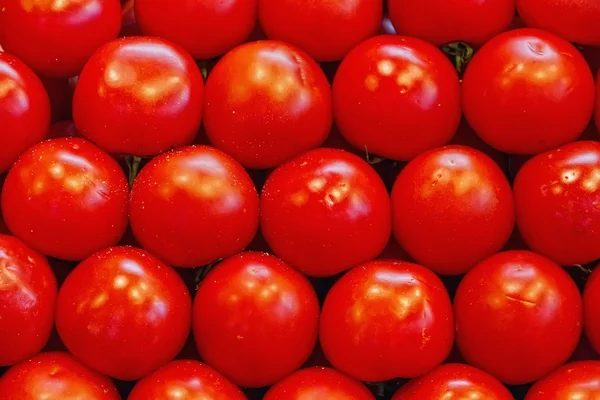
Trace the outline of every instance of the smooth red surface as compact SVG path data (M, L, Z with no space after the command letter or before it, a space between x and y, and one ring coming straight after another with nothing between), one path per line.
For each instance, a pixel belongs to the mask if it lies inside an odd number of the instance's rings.
M383 2L370 0L258 0L258 13L260 25L270 39L280 40L298 47L305 51L318 61L333 61L342 59L351 49L363 41L375 35L379 30L382 18L383 8Z
M469 271L460 283L454 299L454 311L456 322L456 342L463 357L469 364L482 369L508 384L523 384L535 381L563 364L573 353L580 339L582 328L582 300L578 289L571 277L558 265L535 253L527 251L506 251L488 258Z
M37 72L48 76L68 78L79 74L85 63L98 47L117 37L121 24L121 8L118 0L47 0L43 1L3 0L0 16L0 37L2 37L2 46L6 52L16 55Z
M218 149L206 146L197 145L177 149L157 157L144 167L135 180L131 193L130 224L136 238L145 248L172 265L183 267L199 267L240 252L251 242L257 232L259 220L259 199L253 182L248 174L238 162Z
M517 225L525 241L530 248L552 259L562 265L585 264L600 258L600 143L593 141L582 141L563 146L555 150L536 156L523 165L516 176L513 188L516 207Z
M468 122L482 139L492 146L504 152L514 154L536 154L576 140L585 129L592 115L594 104L594 81L589 67L580 52L569 42L550 33L535 29L517 29L500 34L491 40L477 52L467 67L462 84L463 111Z
M47 130L50 124L50 101L43 84L30 68L14 56L0 51L0 104L0 149L0 173L7 171L24 151L31 146L43 140L46 136Z
M279 167L269 176L261 193L261 230L271 249L285 261L309 276L332 276L359 264L372 260L380 254L387 244L391 231L391 213L389 196L385 186L376 172L368 163L357 156L342 150L321 148L310 151Z
M559 368L544 378L538 381L528 392L524 400L545 400L549 399L558 400L575 400L579 399L592 400L600 398L600 361L581 361L567 364Z
M587 338L596 353L600 354L600 268L596 267L593 272L588 278L583 295L584 327Z
M110 42L101 47L90 59L78 79L73 100L73 118L77 128L84 137L96 143L102 148L111 153L141 156L151 156L170 149L191 143L199 130L202 116L204 88L203 78L195 62L183 49L165 40L151 37L127 37Z
M320 146L326 139L332 123L331 91L327 79L317 63L301 50L281 42L268 40L243 44L224 56L211 71L206 86L206 103L204 117L204 127L211 143L229 154L248 168L263 169L275 167L308 150Z
M56 326L61 339L70 352L87 365L112 377L123 380L135 380L143 377L173 359L183 347L188 337L191 324L191 297L181 277L171 268L144 250L131 247L112 247L95 254L82 262L68 275L59 292L56 315Z
M265 253L245 252L224 260L211 271L200 284L194 300L193 319L193 333L201 358L237 385L248 387L262 387L274 384L298 369L309 357L316 343L318 331L319 305L314 289L306 278L276 257Z
M117 243L124 234L127 224L128 185L122 169L114 159L93 144L78 138L60 138L41 142L23 154L8 174L2 192L2 211L5 222L10 231L34 249L46 255L65 260L80 261L95 252Z
M454 337L454 326L450 298L441 280L430 269L411 263L389 260L377 260L354 268L339 279L328 293L323 306L320 325L320 341L325 355L334 367L354 378L370 382L379 382L399 377L410 378L422 375L442 363L451 351Z
M48 352L38 354L31 359L15 366L7 371L0 379L0 392L3 400L89 400L122 400L113 382L107 377L96 372L82 365L66 352Z
M394 236L399 243L416 261L443 275L458 275L464 273L484 258L497 252L506 244L514 228L515 214L511 188L503 172L495 162L483 153L469 147L452 145L425 152L414 159L401 171L394 185L391 198L392 204Z
M459 79L453 66L441 51L430 44L415 38L390 35L381 35L365 41L353 49L341 63L333 82L334 115L337 126L344 137L353 145L362 150L367 149L369 153L396 160L407 161L424 151L447 143L454 135L459 125L461 116Z

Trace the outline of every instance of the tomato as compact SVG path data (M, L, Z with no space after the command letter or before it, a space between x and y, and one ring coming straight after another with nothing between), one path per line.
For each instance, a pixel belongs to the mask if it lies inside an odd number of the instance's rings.
M477 52L467 67L462 83L462 95L464 114L468 122L484 141L503 152L514 154L536 154L575 140L581 135L590 120L594 104L594 80L586 61L578 50L568 42L550 33L534 29L517 29L500 34L492 39Z
M285 43L269 40L249 43L236 48L224 56L211 71L206 86L206 100L204 124L208 138L213 145L225 151L248 168L263 169L275 167L308 150L319 146L325 141L332 124L331 91L327 79L317 63L302 51Z
M262 400L328 400L332 399L345 400L374 400L375 398L367 388L360 382L350 378L332 368L315 367L300 370L285 378L269 389Z
M259 220L259 201L256 189L249 175L237 161L221 151L211 147L198 145L180 148L158 156L145 166L135 180L132 188L130 210L130 224L136 238L142 246L170 264L181 267L198 267L235 254L243 250L252 240L257 232Z
M127 400L199 400L203 399L212 400L245 400L246 396L242 393L240 389L228 381L220 374L210 367L197 361L187 360L176 360L155 371L138 382L134 387Z
M31 146L43 140L50 124L50 104L48 96L42 83L29 67L18 59L6 53L0 52L0 104L0 125L2 129L2 135L0 135L0 173L7 171L24 151Z
M73 117L77 128L84 137L96 143L105 150L111 153L141 156L151 156L170 149L191 143L199 130L202 115L204 87L202 75L194 61L183 49L162 39L149 37L129 37L113 41L103 46L90 58L78 79L73 100Z
M138 24L145 35L158 36L172 41L180 45L195 58L202 60L212 58L223 54L246 41L253 31L256 24L257 14L257 0L231 0L227 1L215 0L202 1L192 0L171 0L168 5L162 6L154 0L135 0L135 13Z
M320 341L326 357L336 369L362 381L377 382L399 377L410 378L421 375L441 364L451 351L454 337L454 328L451 302L443 283L431 270L416 264L391 260L377 260L355 267L339 279L330 290L323 305L320 326Z
M7 371L0 379L0 392L3 400L99 400L122 400L110 379L82 365L67 353L63 352L47 352L38 354L29 360L16 365Z
M191 324L191 297L182 279L173 269L145 251L131 247L112 247L95 254L83 261L68 275L59 292L57 303L56 326L61 339L70 352L87 365L112 377L123 380L135 380L143 377L173 359L183 347L188 337Z
M286 262L310 276L333 276L358 264L372 260L380 254L387 244L391 231L391 219L390 202L387 190L380 178L367 162L352 154L341 150L320 148L310 151L277 168L268 178L261 194L261 230L271 249Z
M456 342L463 357L469 364L482 369L508 384L525 384L539 379L566 361L574 351L581 336L582 324L582 302L578 288L568 274L558 265L535 253L527 251L506 251L489 257L468 272L458 287L454 300L454 310L456 322Z
M274 384L298 369L309 357L316 343L318 330L319 304L314 290L306 278L276 257L265 253L245 252L224 260L213 269L200 284L194 301L193 316L193 332L198 351L203 360L237 385L248 387L262 387Z
M396 392L392 400L421 400L425 399L432 400L459 399L511 400L515 400L506 387L492 376L476 368L462 364L447 364L441 366L422 376L411 381Z
M428 0L416 2L412 0L388 0L389 14L396 31L400 34L419 38L439 46L454 42L461 41L476 47L480 47L491 38L504 31L511 25L515 12L515 0Z
M382 35L370 39L356 46L341 63L333 83L334 114L337 126L344 137L352 144L362 150L366 148L369 153L396 160L407 161L426 150L447 143L455 133L459 125L461 116L459 79L453 66L441 51L429 44L416 38L388 35Z
M469 147L453 145L431 150L416 157L400 173L394 185L391 198L392 204L394 236L401 246L418 262L443 275L458 275L464 273L484 258L501 250L512 234L515 217L511 187L502 171L494 161L483 153Z
M558 400L588 399L592 400L600 397L600 361L582 361L567 364L561 367L536 383L527 394L525 400L545 400L550 398Z
M595 268L593 272L587 280L583 296L584 322L584 327L586 336L596 353L600 354L600 268Z
M300 48L319 61L333 61L342 59L351 49L363 41L373 36L378 32L382 20L383 6L383 1L361 0L337 0L329 1L309 0L258 0L258 7L260 24L267 36L272 39L284 41Z
M569 144L535 157L525 163L516 176L514 184L514 195L516 207L517 225L525 241L530 248L563 265L584 264L600 259L600 143L593 141L582 141Z
M54 0L38 1L2 0L2 12L0 16L0 34L4 50L20 58L35 71L47 76L67 78L78 74L94 51L103 44L117 37L121 24L121 14L120 5L117 0Z
M6 224L10 231L34 249L46 255L61 259L76 261L81 260L95 252L117 243L123 235L127 226L128 185L122 169L114 159L93 144L79 138L58 138L37 144L22 155L8 174L2 190L2 211Z

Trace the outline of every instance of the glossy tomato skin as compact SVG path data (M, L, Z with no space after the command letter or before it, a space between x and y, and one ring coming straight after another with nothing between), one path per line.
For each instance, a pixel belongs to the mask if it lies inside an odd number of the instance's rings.
M197 145L177 149L157 157L144 167L135 180L131 191L130 222L135 236L142 246L170 264L181 267L196 267L206 265L218 259L233 255L241 251L252 241L258 228L259 218L259 201L256 189L249 175L238 162L220 150L207 146Z
M345 375L331 368L317 367L312 367L299 370L271 387L262 400L302 400L306 399L317 400L328 400L332 399L345 400L375 400L373 395L364 384Z
M462 94L464 114L468 122L484 141L503 152L514 154L536 154L576 140L585 129L592 115L594 104L594 81L590 69L582 55L573 45L561 38L545 31L524 28L508 31L495 37L479 50L468 65L463 79Z
M97 251L117 243L123 235L127 226L128 185L122 169L114 159L93 144L78 138L59 138L42 142L31 148L20 157L8 174L2 190L2 211L6 225L14 235L36 250L46 255L65 260L79 261Z
M399 377L410 378L424 374L443 362L450 352L454 337L454 327L451 302L443 283L433 272L417 264L390 260L377 260L355 267L336 282L327 295L323 306L320 324L320 340L325 356L336 369L356 379L371 382L377 382Z
M512 193L510 185L502 171L494 161L483 153L470 147L453 145L428 151L413 159L399 174L392 191L392 204L394 236L401 246L418 262L443 275L458 275L464 273L484 258L501 250L512 234L515 217Z
M47 76L68 78L79 74L85 63L98 47L117 37L121 24L121 10L118 0L77 0L55 1L37 1L3 0L0 18L0 35L3 47L6 52L16 55L37 72Z
M547 376L537 382L528 392L524 400L544 400L548 399L563 400L583 399L588 400L596 399L600 397L600 361L580 361L567 364L559 368Z
M279 167L269 176L261 193L261 230L271 249L286 262L310 276L331 276L377 257L386 246L391 232L391 213L389 196L385 186L373 168L364 160L343 150L320 148L308 152Z
M210 72L206 87L206 104L204 116L204 127L211 143L232 156L248 169L263 169L275 167L308 150L320 146L326 139L332 124L331 91L327 79L317 63L301 50L282 42L266 40L244 44L234 49L223 57Z
M437 46L441 46L453 42L462 41L472 46L479 47L496 35L506 30L512 22L515 12L515 0L428 0L417 2L409 0L388 0L390 18L398 34L416 37L427 41Z
M113 383L109 378L86 367L65 352L44 352L36 355L30 359L14 366L5 373L0 379L0 392L3 400L79 400L83 399L90 400L122 400Z
M535 253L527 251L506 251L489 257L470 270L460 283L454 299L454 311L456 322L456 342L463 357L469 364L482 369L507 384L525 384L539 379L566 361L574 351L580 339L582 327L582 302L578 288L568 274L558 265Z
M131 247L112 247L95 254L83 261L68 275L59 292L56 315L56 326L61 339L70 352L87 365L112 377L123 380L135 380L143 377L173 359L183 347L188 337L191 324L191 297L182 279L173 269L145 251Z
M513 187L516 207L517 225L526 243L531 249L552 259L562 265L585 264L600 258L600 187L598 183L598 177L600 173L600 143L593 141L582 141L569 144L535 157L525 163L516 176Z
M375 35L380 27L383 10L383 2L368 0L337 0L324 2L319 0L259 0L258 5L260 25L269 38L286 42L301 48L318 61L334 61L342 59L351 49L363 41Z
M170 149L191 143L199 130L202 116L204 85L201 73L191 56L178 46L160 38L150 37L128 37L115 40L104 45L90 58L78 79L73 100L73 119L82 136L94 142L110 153L140 156L151 156Z
M448 143L459 126L461 116L459 79L453 66L440 50L430 44L415 38L390 35L380 35L365 41L354 48L341 63L333 82L334 115L337 126L344 137L353 145L362 151L366 148L369 153L396 160L407 161L424 151Z
M46 91L41 81L30 68L17 58L7 53L0 52L0 84L3 89L0 93L0 124L2 134L0 136L0 173L7 171L24 151L31 146L43 140L50 124L50 102Z
M193 333L201 358L237 385L247 387L262 387L274 384L298 369L309 357L316 343L318 330L319 304L314 289L305 277L276 257L265 253L245 252L226 259L216 266L200 284L194 301L193 318Z
M600 354L600 282L600 268L596 267L588 279L584 290L583 297L584 323L584 327L587 339L598 354Z

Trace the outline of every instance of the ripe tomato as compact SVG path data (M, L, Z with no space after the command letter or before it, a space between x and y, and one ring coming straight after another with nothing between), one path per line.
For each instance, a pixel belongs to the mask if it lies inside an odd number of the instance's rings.
M2 0L2 13L0 13L0 35L3 47L6 52L16 55L37 72L49 76L66 78L77 75L93 52L101 45L117 37L121 24L121 10L118 0L84 0L38 1Z
M204 86L202 76L193 59L181 48L162 39L150 37L129 37L113 41L103 46L90 58L78 79L73 100L73 117L77 128L84 137L96 143L105 150L112 153L140 156L151 156L175 147L191 143L199 130L202 115Z
M558 400L570 400L579 399L592 400L600 398L600 361L581 361L564 365L536 383L528 392L524 400L545 400L549 399Z
M491 40L477 52L467 67L462 83L462 95L464 114L468 122L482 139L492 146L504 152L514 154L536 154L575 140L581 135L590 120L594 105L594 80L586 61L578 50L568 42L550 33L534 29L517 29L500 34Z
M208 138L212 144L230 154L247 168L262 169L275 167L308 150L320 146L325 140L332 125L331 91L326 77L316 62L299 49L281 42L267 40L249 43L236 48L224 56L210 72L206 87L206 108L204 116L204 125Z
M350 378L332 368L315 367L299 370L271 387L262 400L329 400L333 399L342 400L376 400L371 392L360 382Z
M239 389L211 367L196 361L186 360L176 360L153 372L138 382L134 387L127 400L199 400L203 399L212 400L246 400L246 396Z
M596 267L590 276L587 281L584 292L583 297L584 321L584 325L586 336L592 346L597 353L600 354L600 268Z
M354 146L380 156L397 160L407 161L426 150L447 143L457 131L461 117L459 80L455 69L443 53L432 45L415 38L387 35L382 35L370 39L355 47L341 63L333 82L334 113L337 126L344 137Z
M261 230L271 249L286 262L310 276L333 276L358 264L372 260L380 254L387 244L391 231L391 213L388 193L382 181L369 164L357 156L342 150L321 148L310 151L277 168L268 178L261 194Z
M191 297L182 279L174 270L145 251L131 247L112 247L95 254L83 261L68 275L59 292L57 303L56 326L61 339L70 352L87 365L103 373L121 380L133 380L141 378L173 359L183 347L188 337L191 324Z
M2 190L2 211L6 224L10 231L30 246L44 254L61 259L76 261L83 259L95 252L117 243L123 235L127 226L128 185L122 169L114 159L93 144L78 138L58 138L37 144L22 155L8 174Z
M260 24L267 36L271 39L284 41L300 48L319 61L333 61L342 59L352 48L377 33L381 24L383 9L383 1L361 0L335 0L331 1L309 0L258 0L258 7Z
M108 378L86 367L64 352L47 352L38 354L29 360L16 365L7 371L0 379L0 392L3 400L99 400L122 400L112 381Z
M454 308L456 323L456 343L463 357L469 364L482 369L508 384L524 384L539 379L566 361L575 349L581 336L582 324L582 303L579 291L573 280L560 266L541 256L529 251L506 251L487 258L467 273L457 289L454 301Z
M399 174L392 191L392 204L394 235L399 244L418 262L443 275L458 275L464 273L484 258L497 252L506 244L514 228L514 206L510 185L502 171L494 161L483 153L469 147L453 145L428 151L416 157Z
M451 351L454 337L454 328L451 302L443 283L433 272L424 267L412 263L389 260L377 260L355 267L336 282L327 295L322 311L320 327L320 341L327 358L336 369L362 381L377 382L399 377L410 378L421 375L442 363Z
M28 148L44 139L50 124L50 101L42 82L25 64L18 59L6 53L0 52L0 108L0 125L2 129L0 140L0 173L7 171L24 151Z
M237 385L248 387L262 387L274 384L298 369L309 357L316 343L318 330L319 304L314 290L306 278L276 257L265 253L245 252L226 259L216 266L200 284L194 301L193 318L193 329L195 341L201 358Z
M600 258L600 143L593 141L582 141L572 143L535 157L525 163L516 176L514 184L514 195L516 207L517 225L525 241L530 248L562 265L585 264Z
M135 180L131 192L130 215L131 227L136 238L142 246L172 265L183 267L198 267L235 254L243 250L253 239L258 228L259 218L259 201L257 192L249 175L237 161L215 148L198 145L177 149L157 157L144 167Z

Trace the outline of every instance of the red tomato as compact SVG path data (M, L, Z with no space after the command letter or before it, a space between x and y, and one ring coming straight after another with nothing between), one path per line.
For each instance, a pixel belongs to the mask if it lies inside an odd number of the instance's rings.
M82 135L110 153L150 156L180 146L191 143L199 130L202 115L204 86L202 76L193 59L182 49L162 39L147 37L129 37L113 41L103 46L91 57L78 79L73 100L73 116L75 124Z
M459 286L454 299L454 308L456 323L456 342L461 353L468 363L484 370L507 384L525 384L539 379L566 361L575 349L581 336L582 324L582 302L578 288L570 277L560 266L541 256L529 251L506 251L487 258L466 274Z
M435 400L458 399L507 400L514 400L514 398L505 386L489 374L470 366L462 364L447 364L441 366L426 374L411 381L405 385L393 396L392 400Z
M211 367L196 361L186 360L177 360L168 364L147 376L137 383L130 394L128 400L215 400L246 400L246 396L239 389Z
M573 400L577 399L588 400L594 400L600 398L600 361L582 361L567 364L561 367L536 383L528 392L524 400Z
M188 337L191 324L191 297L182 279L174 270L145 251L131 247L112 247L95 254L82 262L68 275L59 292L57 303L56 326L63 343L77 358L96 370L121 380L133 380L141 378L173 359L183 347Z
M169 5L162 6L155 0L135 0L135 13L138 24L145 35L157 36L170 40L186 49L194 58L203 60L224 54L236 46L245 42L253 31L256 24L257 14L257 0L206 0L202 1L192 0L170 0Z
M142 246L172 265L183 267L198 267L235 254L243 250L253 239L258 228L259 218L259 199L254 185L248 174L238 162L221 151L211 147L198 145L177 149L157 157L144 167L135 180L131 191L130 224L135 236Z
M328 81L318 64L302 51L290 45L275 41L258 41L239 46L224 56L210 72L206 87L206 108L204 116L204 127L211 143L231 155L247 168L260 169L275 167L308 150L320 146L325 140L332 125L331 93Z
M193 318L193 329L195 341L201 358L236 384L247 387L262 387L274 384L298 369L309 357L316 343L318 330L319 304L314 290L305 277L277 258L266 253L246 252L226 259L216 266L200 284L194 301Z
M0 52L0 104L0 124L2 131L0 138L0 173L7 171L24 151L31 146L43 140L46 136L47 130L50 124L50 102L44 86L37 76L22 62L16 58L6 53Z
M3 400L112 400L122 400L112 381L108 378L82 365L67 353L63 352L47 352L38 354L31 359L15 366L8 370L0 379L0 392Z
M512 22L515 12L515 0L427 0L423 1L405 0L388 0L389 14L396 31L400 34L419 38L439 46L453 42L462 41L476 47L480 47L491 38L507 29Z
M7 226L13 233L27 244L42 253L56 258L75 261L81 260L95 252L117 243L123 235L127 226L128 185L122 169L114 159L93 144L79 138L58 138L39 143L22 155L8 174L2 192L2 212Z
M491 40L477 52L467 67L462 83L462 98L465 117L480 137L490 145L504 152L514 154L536 154L575 140L581 135L591 118L594 104L594 80L586 61L578 50L568 42L550 33L534 29L517 29L500 34Z
M401 171L394 185L391 198L392 204L394 236L401 246L418 262L443 275L458 275L464 273L484 258L501 250L512 234L515 217L511 187L502 171L494 161L483 153L469 147L453 145L428 151L416 157Z
M517 225L525 241L530 248L562 265L585 264L600 258L600 143L593 141L583 141L569 144L555 150L536 156L523 165L516 176L514 184L514 195L516 207Z
M334 400L376 400L371 392L360 382L350 378L332 368L315 367L300 370L289 376L270 388L268 392L264 396L263 400Z
M355 267L336 282L327 295L322 311L320 327L320 341L327 358L336 369L362 381L377 382L399 377L410 378L421 375L441 364L451 351L454 337L454 328L451 302L443 283L433 272L419 265L391 260L378 260Z
M321 148L310 151L279 167L270 175L263 188L261 196L261 230L271 249L286 262L310 276L331 276L377 257L387 245L391 231L391 213L388 193L382 181L369 164L357 156L342 150Z
M455 133L459 125L461 117L459 80L455 69L443 53L432 45L415 38L387 35L382 35L370 39L355 47L341 63L333 83L334 114L340 132L354 146L380 156L397 160L407 161L426 150L447 143Z
M597 353L600 354L600 268L596 267L588 279L585 288L583 296L584 318L584 325L586 336L592 346Z
M331 1L311 0L258 0L258 7L260 24L267 36L272 39L284 41L300 48L319 61L333 61L342 59L352 48L377 33L381 24L383 9L383 2L370 0L335 0Z
M103 44L117 37L121 24L121 10L118 0L56 0L38 1L2 0L2 13L0 13L0 34L4 50L20 58L34 70L48 76L69 78L78 74L94 51Z

